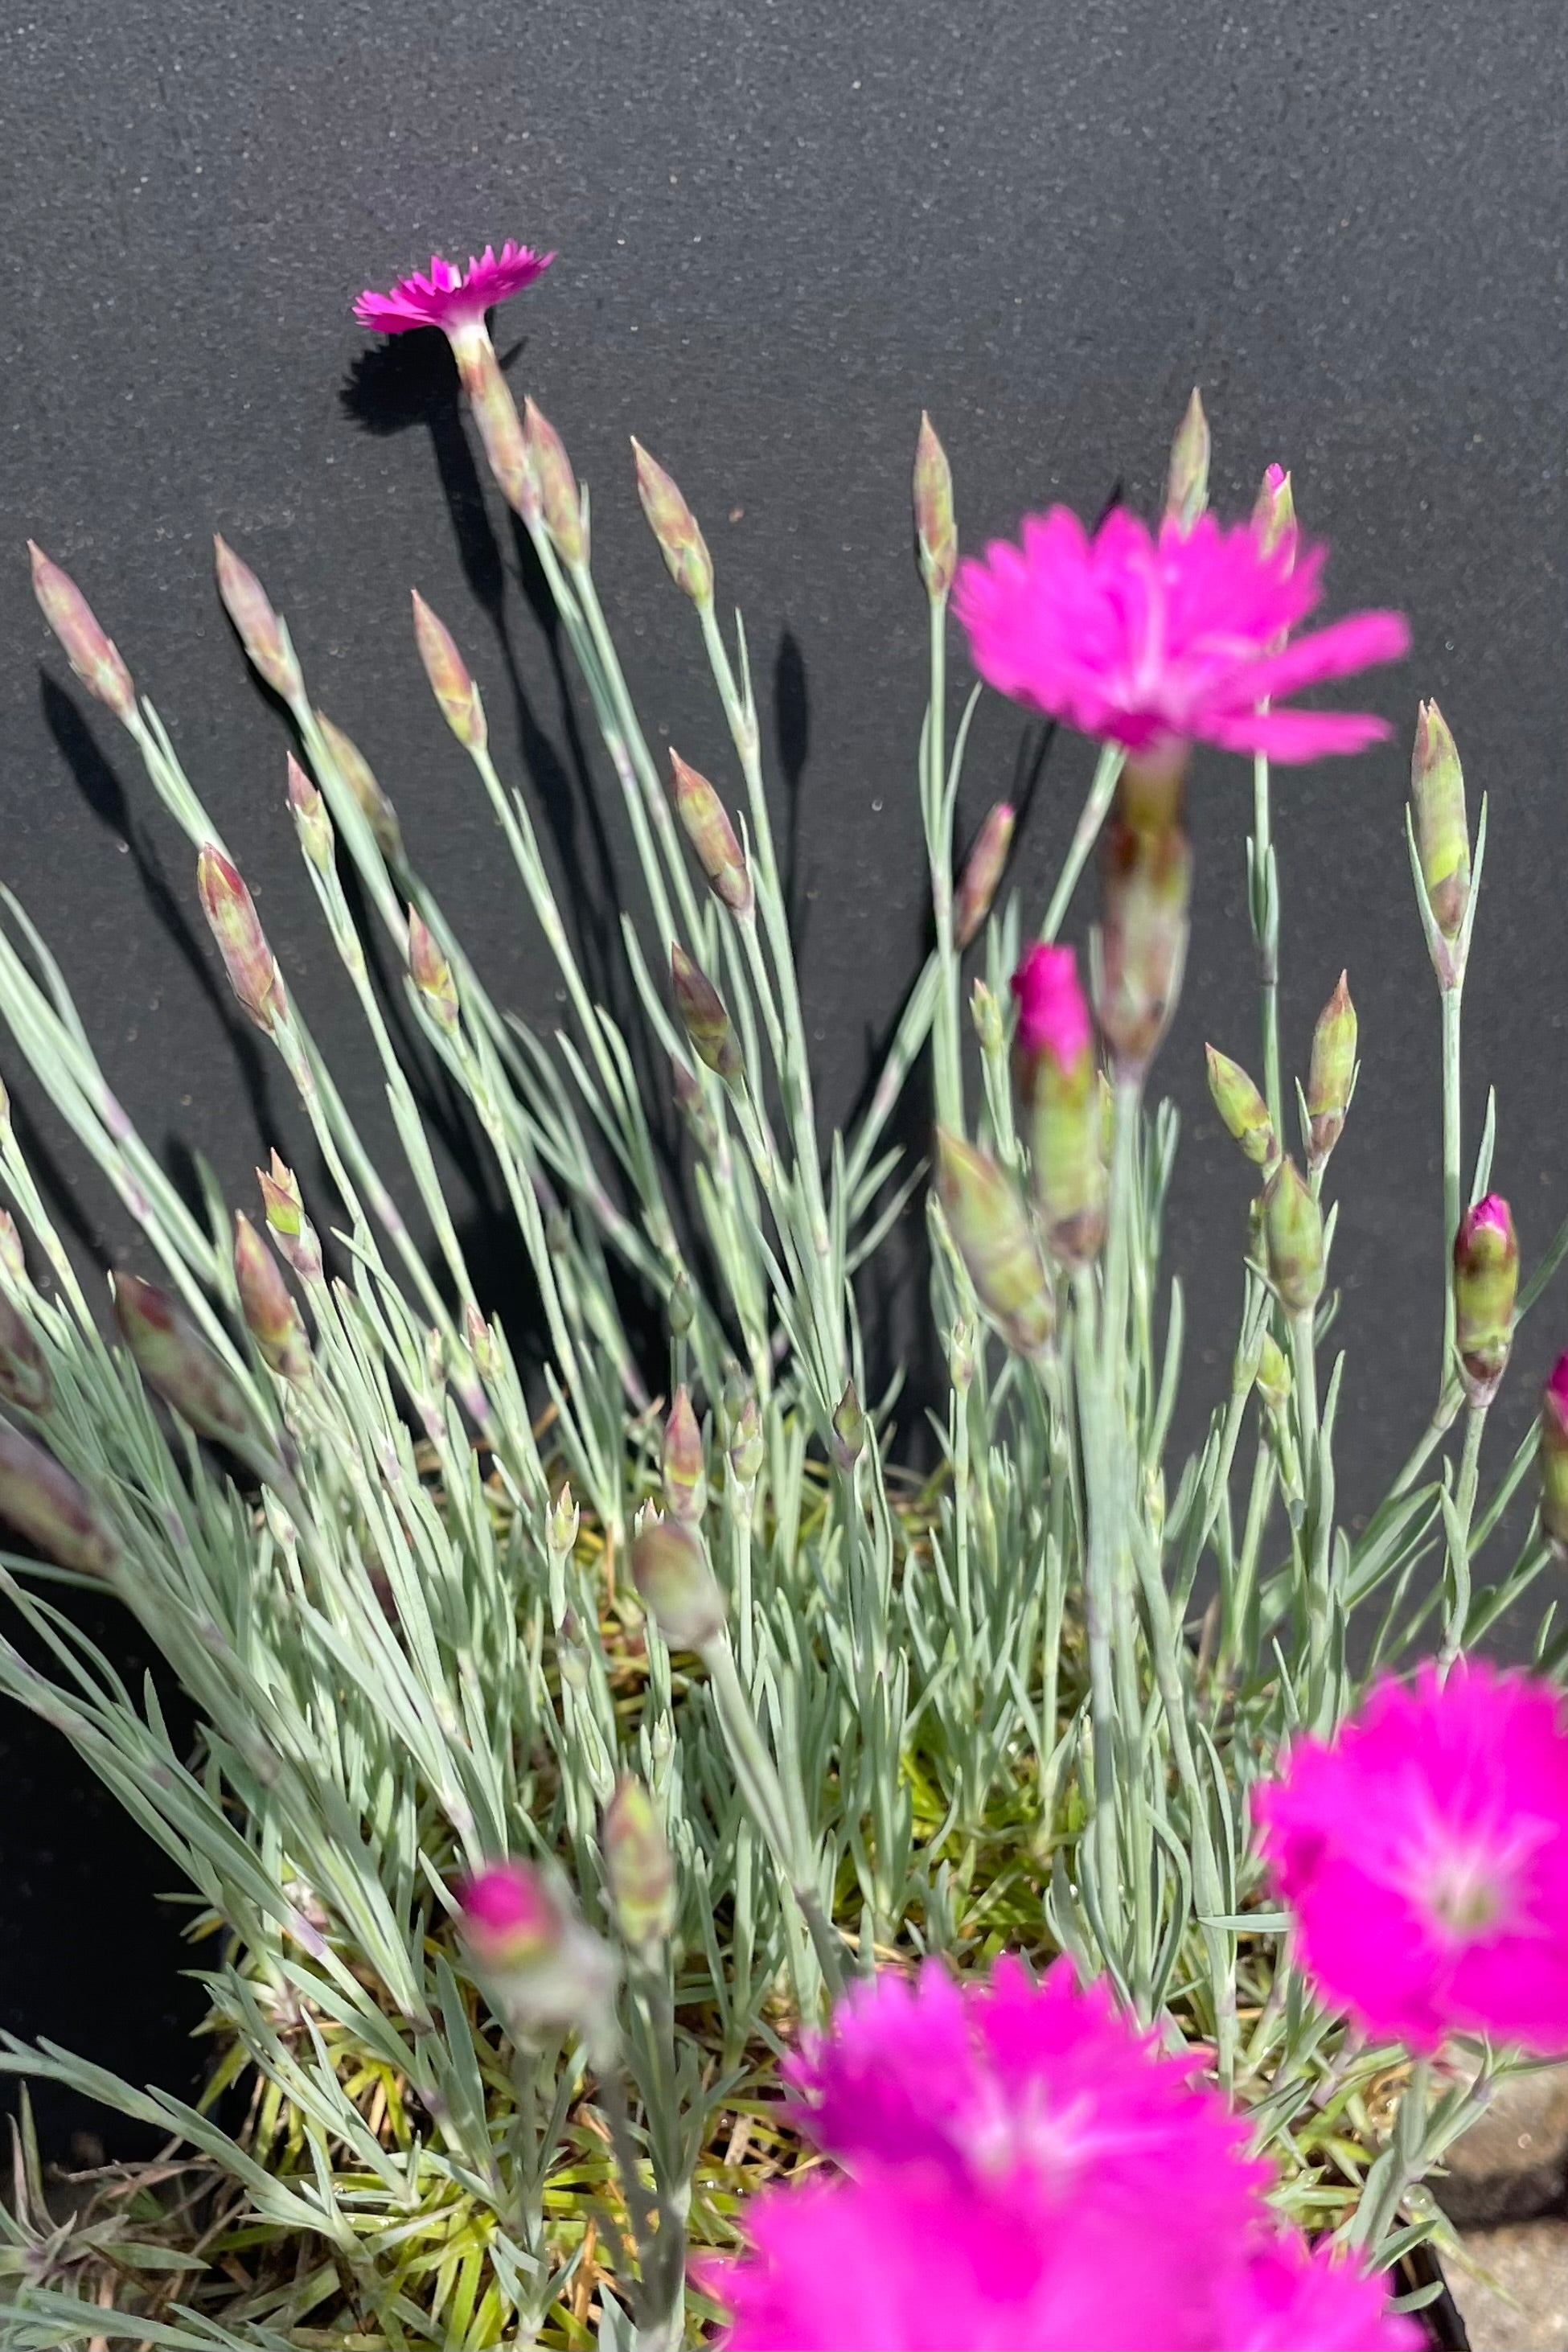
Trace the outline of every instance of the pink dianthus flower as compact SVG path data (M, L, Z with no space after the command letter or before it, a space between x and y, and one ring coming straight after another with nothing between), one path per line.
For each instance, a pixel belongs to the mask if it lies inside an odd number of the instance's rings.
M1102 1983L1079 1990L1065 1960L1037 1982L1016 1959L1000 1960L986 1985L958 1986L932 1961L911 1984L889 1974L848 1994L828 2036L814 2041L786 2070L803 2127L849 2172L763 2194L748 2210L751 2253L707 2269L706 2283L733 2312L728 2352L1276 2352L1287 2343L1334 2352L1394 2352L1420 2339L1406 2323L1383 2316L1384 2285L1282 2239L1261 2200L1269 2168L1245 2158L1246 2130L1216 2095L1193 2084L1199 2055L1169 2056L1117 2010Z
M1018 1008L1016 1043L1020 1051L1030 1057L1047 1053L1062 1068L1074 1064L1093 1044L1087 1005L1078 978L1076 958L1072 949L1037 942L1027 950L1010 982Z
M954 600L981 676L1000 691L1093 736L1119 742L1134 753L1158 753L1195 740L1291 763L1360 749L1389 733L1385 722L1365 714L1268 708L1302 688L1397 658L1407 650L1410 634L1402 615L1386 610L1356 614L1289 644L1284 642L1318 604L1326 550L1300 543L1292 530L1273 540L1258 520L1226 528L1206 514L1185 534L1169 520L1154 533L1139 519L1118 508L1090 538L1071 510L1060 506L1024 520L1021 547L1000 541L959 570Z
M554 254L542 255L508 239L498 256L489 246L462 271L438 256L432 256L428 275L416 271L397 281L386 294L367 289L354 300L354 317L367 329L391 334L434 325L449 335L483 316L483 312L532 284L552 262Z
M1444 1681L1430 1664L1408 1685L1384 1681L1329 1743L1302 1738L1288 1748L1279 1779L1254 1798L1274 1883L1294 1913L1301 1960L1330 2000L1343 2006L1370 2034L1396 2036L1426 2053L1455 2032L1484 2032L1546 2055L1568 2049L1568 1742L1557 1694L1540 1679L1461 1661Z

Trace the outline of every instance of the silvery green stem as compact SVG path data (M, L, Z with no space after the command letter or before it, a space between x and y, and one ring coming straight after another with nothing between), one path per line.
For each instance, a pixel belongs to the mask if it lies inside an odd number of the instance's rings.
M1471 1600L1470 1531L1479 1479L1479 1453L1487 1417L1487 1405L1468 1404L1457 1491L1453 1503L1445 1511L1447 1559L1453 1593L1440 1655L1444 1669L1450 1665L1463 1646Z
M1450 1376L1455 1343L1455 1305L1453 1285L1453 1257L1462 1209L1461 1051L1463 971L1440 992L1442 1044L1444 1247L1443 1272L1444 1327L1441 1377L1445 1387Z
M1278 1016L1279 929L1279 899L1277 861L1271 837L1270 780L1268 758L1258 753L1254 761L1254 835L1249 845L1249 904L1258 959L1265 1097L1277 1139L1284 1136Z
M1088 1539L1083 1569L1083 1600L1090 1686L1090 1721L1095 1787L1092 1832L1099 1900L1109 1921L1119 1917L1121 1893L1116 1811L1116 1714L1112 1659L1114 1599L1116 1496L1099 1337L1100 1303L1092 1274L1085 1269L1074 1276L1074 1337L1087 1494Z
M1089 791L1076 825L1066 860L1052 893L1038 937L1047 944L1054 941L1064 919L1084 866L1094 847L1110 807L1127 754L1121 746L1108 742L1100 748Z
M958 961L952 933L952 868L953 799L948 789L945 715L945 627L947 597L945 590L928 598L930 685L928 709L922 735L921 802L935 929L939 982L933 1044L934 1086L938 1123L949 1132L963 1135L963 1124Z

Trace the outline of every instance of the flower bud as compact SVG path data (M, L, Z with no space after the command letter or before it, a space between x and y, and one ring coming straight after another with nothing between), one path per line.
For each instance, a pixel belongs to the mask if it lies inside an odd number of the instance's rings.
M265 1361L275 1370L294 1382L305 1379L310 1370L311 1358L300 1315L270 1251L243 1213L235 1213L234 1268L244 1319Z
M296 1177L274 1150L269 1171L257 1171L268 1225L283 1257L303 1281L310 1284L322 1278L322 1261L317 1234L303 1212L302 1201Z
M1176 822L1150 828L1123 815L1108 829L1104 859L1100 990L1097 1010L1100 1026L1119 1076L1135 1079L1142 1075L1163 1035L1175 1007L1186 946L1192 855L1184 831Z
M700 610L711 605L713 594L713 566L702 533L676 482L633 436L632 439L639 501L673 580Z
M1542 1400L1538 1455L1540 1480L1540 1511L1542 1529L1562 1556L1568 1556L1568 1354L1560 1356L1546 1384Z
M1466 1213L1460 1221L1454 1245L1455 1339L1468 1403L1479 1408L1491 1402L1510 1352L1519 1267L1518 1246L1509 1204L1499 1195L1489 1194Z
M277 1017L287 1014L287 999L278 965L261 928L250 894L234 866L209 843L202 847L198 856L197 883L203 908L236 997L251 1020L264 1033L272 1034Z
M377 845L389 864L399 866L406 862L399 823L392 803L381 787L363 755L353 740L319 709L315 716L338 772L365 817Z
M738 915L749 914L754 903L753 885L731 822L714 787L671 750L675 807L684 830L715 894Z
M1174 525L1184 538L1206 509L1211 443L1209 427L1198 389L1194 388L1173 442L1167 478L1164 520Z
M564 1894L538 1867L510 1860L489 1865L460 1890L459 1929L466 1948L490 1986L510 2031L525 2035L576 2028L596 2037L605 2033L609 2019L615 1973L606 1947L583 1923Z
M667 1303L667 1320L671 1338L678 1340L687 1338L693 1327L696 1319L696 1301L690 1281L683 1270L678 1273L671 1286Z
M418 651L429 683L443 715L459 742L472 753L484 750L488 741L488 730L480 695L449 633L416 589L412 593L415 631Z
M79 1481L37 1443L0 1421L0 1516L46 1558L59 1566L83 1573L105 1574L114 1567L121 1552L119 1539L102 1509Z
M1290 474L1275 462L1268 467L1251 517L1253 531L1266 555L1289 541L1292 564L1298 536Z
M951 468L944 450L926 414L922 411L913 476L913 503L921 571L930 597L944 598L951 586L956 566L957 542Z
M971 848L954 899L952 927L954 944L961 954L979 933L989 914L1010 854L1016 821L1015 810L1006 803L998 803L988 812Z
M1342 1130L1356 1072L1358 1025L1356 1013L1348 990L1348 975L1342 971L1335 990L1321 1013L1313 1034L1307 1095L1310 1131L1309 1166L1314 1172L1325 1165Z
M333 865L334 833L319 791L290 752L287 760L288 798L303 854L319 871L326 875Z
M47 1412L54 1398L47 1365L29 1325L4 1292L0 1290L0 1398L32 1413L41 1415Z
M753 1487L763 1465L764 1447L759 1407L754 1393L742 1381L738 1395L731 1392L731 1381L726 1381L725 1409L729 1434L728 1457L732 1473L741 1487Z
M699 1538L679 1521L666 1517L643 1528L632 1546L632 1575L637 1592L670 1649L700 1651L722 1633L728 1607Z
M700 1523L706 1507L707 1488L703 1440L685 1384L678 1387L664 1430L662 1452L662 1481L665 1509L671 1517L691 1527Z
M1260 1169L1270 1170L1279 1155L1279 1147L1265 1100L1247 1073L1236 1062L1210 1045L1205 1045L1210 1095L1226 1128L1241 1147L1247 1159Z
M139 1277L118 1271L110 1278L115 1318L143 1381L188 1423L198 1435L226 1444L255 1437L255 1419L239 1386L167 1293Z
M131 724L136 714L135 690L126 665L71 578L29 540L34 593L47 623L66 652L73 672L93 696L104 703L122 723Z
M616 1782L603 1822L603 1850L611 1906L619 1933L633 1950L648 1951L667 1940L674 1926L677 1913L675 1870L668 1842L647 1789L636 1776L623 1775Z
M1291 1315L1307 1313L1314 1307L1323 1288L1324 1270L1321 1217L1319 1203L1289 1156L1281 1159L1263 1194L1264 1225L1269 1277L1283 1305Z
M560 1559L569 1559L574 1551L580 1528L581 1514L569 1482L564 1482L552 1505L546 1525L546 1539L550 1549Z
M830 1450L837 1466L847 1475L852 1471L864 1448L866 1418L852 1380L847 1385L832 1417L832 1435Z
M286 627L253 572L236 555L220 535L214 537L217 582L221 599L249 660L266 682L290 706L303 696L303 682Z
M479 1378L484 1381L494 1381L500 1369L500 1359L491 1329L476 1303L470 1300L465 1306L463 1312L464 1337L469 1358Z
M436 940L414 907L408 908L408 955L410 977L425 1008L437 1027L447 1036L456 1036L460 1026L458 1001L451 968Z
M952 1235L981 1303L1007 1340L1024 1355L1043 1354L1053 1334L1054 1316L1047 1274L1025 1207L1010 1177L979 1149L939 1128L937 1135L937 1191Z
M742 1075L743 1066L740 1045L723 1003L702 971L678 943L671 948L672 984L677 1008L691 1046L705 1066L728 1083L734 1083Z
M1277 1418L1283 1416L1289 1405L1292 1384L1289 1364L1271 1334L1265 1329L1261 1339L1256 1379L1257 1390L1266 1407Z
M1462 927L1470 892L1471 859L1462 769L1452 734L1435 702L1420 703L1411 768L1411 794L1418 860L1433 919L1445 940L1454 941Z
M527 520L535 498L521 423L483 319L471 319L454 323L449 341L491 474L510 507Z
M1019 1089L1025 1106L1034 1183L1048 1250L1061 1264L1074 1269L1090 1263L1100 1246L1105 1228L1106 1177L1100 1145L1100 1108L1092 1032L1071 949L1038 943L1031 948L1011 981L1018 1009L1014 1054Z
M1001 1055L1005 1044L1001 1009L995 995L984 980L976 976L971 991L970 1003L972 1024L983 1054L989 1059Z
M588 561L588 546L578 488L563 441L531 397L524 404L526 446L539 493L546 529L563 561L572 569Z

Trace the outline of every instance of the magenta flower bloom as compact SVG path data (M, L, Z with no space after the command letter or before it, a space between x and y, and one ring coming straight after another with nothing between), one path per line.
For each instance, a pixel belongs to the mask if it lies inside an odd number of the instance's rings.
M1186 535L1168 521L1155 533L1122 509L1112 512L1091 539L1070 509L1058 507L1024 522L1022 547L1000 541L960 567L955 610L968 631L976 668L998 690L1089 734L1155 756L1196 740L1289 762L1355 751L1388 734L1387 724L1367 714L1258 708L1314 684L1397 658L1409 648L1404 616L1382 610L1352 615L1289 644L1283 642L1319 604L1325 551L1254 522L1226 528L1205 514Z
M1060 1067L1068 1068L1092 1046L1092 1034L1089 1013L1078 976L1073 950L1037 942L1028 950L1010 982L1018 1008L1016 1041L1020 1052L1031 1057L1047 1054Z
M1168 2056L1116 2010L1104 1985L1079 1990L1066 1961L1037 1983L1016 1959L1001 1960L987 1985L956 1986L934 1961L910 1984L891 1974L851 1991L829 2036L814 2042L788 2069L800 2122L849 2172L765 2193L747 2208L752 2250L742 2261L707 2265L704 2282L733 2312L728 2352L1282 2352L1286 2346L1390 2352L1419 2342L1418 2332L1383 2315L1383 2284L1315 2257L1280 2234L1261 2200L1269 2168L1245 2160L1246 2131L1216 2095L1192 2084L1198 2055Z
M556 1952L566 1937L568 1923L540 1872L530 1864L510 1860L488 1865L459 1889L461 1929L472 1951L490 1967L518 1966Z
M1430 1664L1407 1685L1384 1681L1329 1744L1310 1738L1291 1743L1279 1779L1254 1798L1274 1882L1295 1914L1300 1957L1329 2000L1343 2006L1370 2034L1396 2036L1426 2053L1455 2032L1484 2032L1543 2054L1568 2050L1568 1740L1556 1692L1533 1677L1461 1661L1443 1682Z
M353 306L357 321L367 329L391 334L432 325L449 334L481 318L486 310L531 285L553 261L553 254L542 255L508 239L498 257L489 246L462 271L438 256L432 256L428 276L416 271L397 281L386 294L367 289L359 295Z

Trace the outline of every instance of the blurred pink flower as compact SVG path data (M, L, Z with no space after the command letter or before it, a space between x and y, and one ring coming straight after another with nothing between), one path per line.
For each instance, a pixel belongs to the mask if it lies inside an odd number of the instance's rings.
M1091 1047L1092 1034L1088 1010L1078 977L1075 953L1071 949L1037 942L1028 950L1010 982L1018 1006L1016 1043L1020 1051L1029 1056L1046 1054L1065 1068Z
M849 2171L763 2194L746 2211L752 2250L739 2261L706 2265L702 2281L733 2313L729 2352L1280 2352L1287 2344L1334 2352L1391 2352L1421 2340L1404 2322L1383 2317L1384 2284L1309 2255L1298 2240L1282 2240L1262 2200L1269 2168L1245 2160L1246 2130L1216 2095L1192 2084L1201 2053L1170 2056L1118 2011L1103 1984L1079 1990L1066 1961L1037 1983L1017 1960L1002 1959L986 1985L958 1986L932 1961L911 1985L890 1974L851 1991L829 2035L812 2043L787 2069L802 2126Z
M568 1924L540 1871L528 1864L509 1860L488 1865L458 1890L460 1903L459 1920L465 1938L479 1958L489 1966L515 1965L553 1952L563 1940Z
M431 325L450 333L534 282L555 257L507 240L498 257L489 245L479 258L470 258L466 273L438 256L432 256L428 276L417 271L397 281L387 294L366 289L354 301L354 314L361 326L391 334Z
M1197 740L1289 762L1360 749L1389 733L1385 722L1361 713L1258 709L1303 688L1402 656L1410 640L1404 616L1382 610L1352 615L1289 645L1282 642L1319 604L1325 551L1285 533L1271 545L1257 520L1226 529L1205 514L1185 535L1171 521L1153 535L1142 521L1119 508L1090 538L1071 510L1058 507L1024 521L1022 547L1000 541L959 569L955 600L977 669L999 691L1089 733L1143 753Z
M1286 1752L1279 1780L1256 1792L1255 1807L1274 1882L1295 1914L1300 1958L1328 2000L1344 2007L1372 2035L1394 2035L1427 2053L1454 2032L1485 2032L1547 2054L1568 2050L1568 1743L1557 1694L1543 1682L1482 1664L1458 1662L1444 1682L1430 1664L1408 1685L1383 1682L1330 1743L1300 1738Z

